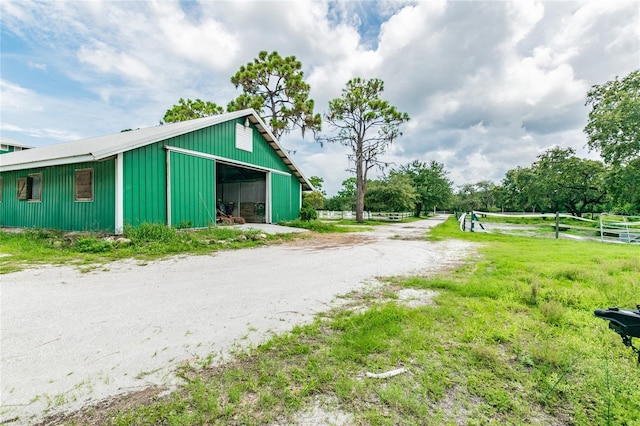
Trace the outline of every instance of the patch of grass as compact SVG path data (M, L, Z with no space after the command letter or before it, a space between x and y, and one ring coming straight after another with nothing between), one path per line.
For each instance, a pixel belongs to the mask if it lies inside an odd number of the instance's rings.
M133 244L149 243L150 242L167 244L177 242L180 240L178 231L174 228L169 227L162 224L150 223L145 223L135 226L127 226L124 231L124 236L132 240Z
M338 225L347 226L380 226L387 225L395 223L400 223L409 220L393 221L373 219L365 219L363 223L359 223L354 219L334 219L332 220L327 220L327 222L334 223Z
M368 305L366 311L338 308L246 352L238 354L228 364L180 371L186 384L166 398L152 399L135 407L103 413L101 418L84 418L88 423L127 424L285 424L320 397L334 398L340 410L352 416L352 424L552 424L601 425L640 424L640 389L637 385L638 369L635 355L623 345L618 335L609 330L606 323L592 315L595 308L611 306L631 307L639 302L637 284L640 278L637 247L560 240L534 239L501 235L458 233L455 221L434 229L435 238L456 238L479 242L479 255L461 267L438 276L395 277L376 294L383 295L403 287L438 291L433 304L415 308L405 307L394 298L360 297L357 306ZM387 379L367 378L364 372L386 372L403 366L407 372Z
M304 221L297 219L293 221L280 222L281 225L305 229L320 233L336 233L359 232L372 229L366 227L353 225L356 223L349 225L343 225L336 222L323 221L319 220Z
M103 240L95 237L83 237L77 241L73 247L76 250L81 253L103 253L108 252L114 250L114 246L108 241Z
M555 226L555 217L510 217L506 215L504 216L487 216L479 215L479 222L494 223L503 223L523 225L544 225ZM597 227L598 225L576 219L561 217L560 220L560 227L564 224L575 226L592 226ZM585 219L591 219L586 217L585 217Z
M282 241L291 240L297 236L288 234L266 235L257 230L252 229L245 231L234 228L221 226L192 231L174 229L161 224L142 223L139 227L125 227L124 239L119 239L113 236L89 233L52 231L33 229L20 232L8 232L0 231L0 274L14 272L32 266L43 264L71 264L91 271L106 262L127 258L150 260L178 254L206 254L225 249L247 248Z

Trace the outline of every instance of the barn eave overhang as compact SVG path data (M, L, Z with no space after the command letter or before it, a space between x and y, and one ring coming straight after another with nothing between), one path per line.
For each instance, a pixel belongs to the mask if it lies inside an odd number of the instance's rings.
M48 167L62 165L95 161L100 160L90 154L80 155L60 158L36 161L10 165L5 165L7 166L0 165L0 172L4 172L20 170L43 168Z

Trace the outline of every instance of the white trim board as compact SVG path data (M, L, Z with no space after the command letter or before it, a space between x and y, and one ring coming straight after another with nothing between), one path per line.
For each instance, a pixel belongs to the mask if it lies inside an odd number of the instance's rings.
M220 163L238 166L259 171L270 172L278 174L287 176L291 176L291 173L285 172L278 170L270 168L255 165L210 154L200 152L167 145L164 146L166 150L187 155L209 159Z

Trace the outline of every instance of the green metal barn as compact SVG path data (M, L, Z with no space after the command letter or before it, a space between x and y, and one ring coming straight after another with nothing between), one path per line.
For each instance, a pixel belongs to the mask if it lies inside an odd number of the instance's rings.
M254 110L249 109L210 117L9 153L0 156L0 227L33 227L51 229L121 233L125 225L135 225L145 222L192 228L206 227L216 222L217 207L223 207L230 215L243 217L248 223L273 223L298 218L303 191L313 188L281 147Z

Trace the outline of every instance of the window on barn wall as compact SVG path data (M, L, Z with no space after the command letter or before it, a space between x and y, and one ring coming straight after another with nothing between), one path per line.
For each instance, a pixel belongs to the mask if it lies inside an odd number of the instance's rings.
M32 174L28 176L28 183L31 183L28 185L29 193L29 201L41 201L42 195L42 174Z
M27 184L28 178L26 177L22 177L24 178L18 178L17 181L17 196L18 200L27 200L28 198L28 182Z
M93 168L88 168L86 169L75 169L75 201L93 201L94 193L94 187Z
M253 140L253 134L252 129L249 125L248 118L244 125L236 123L236 148L245 151L252 152Z
M42 174L31 174L26 177L22 178L18 178L17 183L17 196L19 200L37 201L41 201L42 195Z

